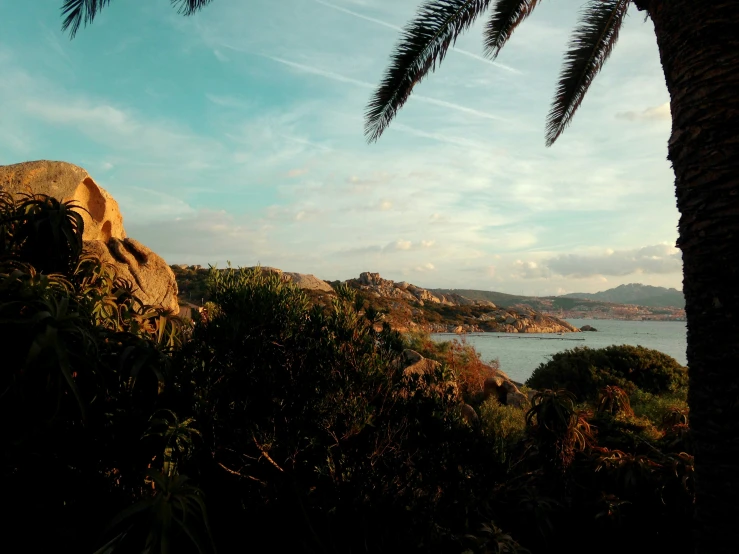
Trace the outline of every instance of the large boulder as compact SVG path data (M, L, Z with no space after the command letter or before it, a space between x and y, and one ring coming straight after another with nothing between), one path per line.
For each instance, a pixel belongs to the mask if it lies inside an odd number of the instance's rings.
M502 404L513 406L524 409L529 407L530 402L528 396L520 391L516 383L504 372L496 368L488 366L490 370L491 374L484 382L484 399L493 396Z
M311 274L304 274L292 272L284 272L283 275L300 288L306 290L311 290L329 293L333 293L335 291L330 284L325 281L318 278Z
M179 313L178 297L178 290L174 274L171 269L163 259L138 241L129 238L123 239L112 238L106 242L97 240L84 242L86 253L92 254L103 262L114 266L118 277L129 281L133 286L134 296L144 304L165 308L176 314Z
M311 274L304 274L293 272L286 272L278 268L266 266L253 266L246 269L259 269L264 272L274 273L280 276L284 281L291 282L299 288L305 290L309 290L318 291L326 293L335 293L333 287L327 282L318 278Z
M18 199L24 194L45 194L62 201L73 201L82 208L81 213L84 223L83 239L86 252L113 266L118 277L128 280L132 283L135 295L142 303L159 307L178 313L177 286L173 272L162 258L137 241L127 238L118 204L112 196L95 182L84 169L69 163L43 160L0 166L0 190L11 194Z
M84 209L80 210L85 226L83 240L99 240L106 241L112 238L125 239L126 235L123 225L123 219L116 200L93 180L85 170L77 166L64 162L57 162L45 160L0 166L0 190L10 193L17 198L24 194L44 194L62 201L73 201Z
M402 354L401 360L403 368L403 375L405 379L409 381L415 378L427 376L433 376L441 366L440 362L423 357L420 353L410 349L405 349ZM440 382L432 379L428 390L443 396L449 394L458 399L460 398L459 387L457 383L452 380Z

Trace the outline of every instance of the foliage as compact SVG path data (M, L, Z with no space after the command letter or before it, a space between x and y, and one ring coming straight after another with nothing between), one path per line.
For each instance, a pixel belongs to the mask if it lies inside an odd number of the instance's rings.
M687 413L688 408L686 398L685 389L681 389L673 394L669 394L657 395L645 392L641 390L637 390L632 393L630 400L633 410L636 415L648 418L649 420L657 423L661 422L670 414L674 411L684 412Z
M416 84L420 82L442 62L449 48L453 47L458 37L488 10L492 12L485 29L485 54L494 59L508 41L519 24L530 15L540 0L427 0L419 8L415 18L408 23L402 32L382 81L370 100L365 113L365 134L370 143L378 139L408 99ZM570 122L595 77L603 67L617 41L620 29L632 0L590 0L585 6L565 56L565 61L547 122L547 146L553 144Z
M495 453L500 462L508 465L512 462L511 458L517 447L525 437L526 425L526 412L516 407L500 404L496 398L491 397L482 403L479 408L479 414L481 430L486 439L492 442L495 447Z
M0 415L7 428L0 456L0 478L12 510L5 523L28 538L28 550L90 552L226 552L247 535L268 536L275 550L308 552L343 551L501 552L590 551L593 541L609 536L599 550L617 552L637 541L649 550L689 551L691 543L686 533L692 508L693 462L680 370L656 366L657 354L639 352L642 376L620 372L633 360L619 346L597 382L603 388L578 404L572 392L539 390L528 412L484 397L481 384L493 370L464 339L437 344L421 333L402 337L382 321L382 314L348 287L336 286L336 296L319 303L276 275L259 269L209 271L207 312L190 327L171 315L139 303L113 270L74 248L82 232L73 206L40 196L17 201L5 196L0 203L0 333L6 339L0 376ZM407 347L439 362L414 375L404 370ZM563 363L574 383L595 386L591 374L582 375L571 362ZM471 425L462 419L464 402L472 403L480 417ZM38 223L51 245L36 240L25 226ZM58 251L54 267L39 259L37 249ZM597 357L574 351L589 362ZM46 533L36 532L41 520Z
M109 5L110 0L64 0L61 10L64 20L62 26L63 31L69 30L70 38L74 38L83 22L85 26L92 23L100 11L105 7ZM178 13L188 16L195 13L210 3L213 0L170 0L170 4L177 9Z
M477 461L472 455L487 448L460 419L453 394L431 385L446 380L444 369L420 378L405 377L400 364L403 340L387 326L376 331L372 313L359 314L352 289L340 288L329 312L311 304L303 292L268 271L230 269L212 272L210 285L213 301L219 308L204 325L197 326L182 353L183 372L178 380L185 396L196 398L193 414L202 426L206 450L213 451L218 472L214 478L231 483L228 491L220 490L220 504L243 507L217 517L240 522L230 533L248 522L273 531L280 549L313 549L331 543L341 550L372 547L379 550L399 540L408 547L438 539L439 525L447 529L464 524L464 515L458 512L459 500L474 498L483 476L482 457ZM289 518L296 522L299 533L287 535L280 533L281 522Z
M117 280L112 269L82 254L83 221L74 205L43 196L26 196L17 200L5 195L0 204L0 336L4 337L3 360L0 382L3 400L0 411L7 430L0 458L0 471L8 498L16 507L8 522L17 532L28 532L40 550L58 549L60 540L73 551L90 551L98 536L89 529L100 529L116 513L144 494L144 477L153 452L140 443L150 414L157 406L171 374L171 353L184 339L179 319L152 307L141 305L131 294L131 285ZM51 532L43 535L33 534L31 510L44 514Z
M629 398L626 392L619 387L608 385L600 390L600 396L597 407L597 411L608 413L612 415L621 414L631 417L634 413L631 407Z
M575 453L583 451L589 446L592 439L590 427L583 414L576 410L574 395L564 390L554 391L547 389L534 395L531 404L531 408L526 415L526 422L530 432L534 438L540 455L556 469L562 471L566 470L573 461Z
M453 373L455 381L459 384L463 396L467 402L478 403L484 388L485 380L494 375L495 371L499 369L499 364L497 360L483 361L473 346L467 343L463 334L460 338L455 338L450 341L436 341L431 339L428 333L417 331L404 334L407 347L418 352L423 356L440 362Z
M580 400L595 400L603 387L616 386L630 393L638 389L653 394L674 393L687 387L687 370L671 357L658 351L639 346L616 345L598 349L580 347L554 354L549 362L541 364L527 381L527 385L535 389L553 388L564 388L571 392Z

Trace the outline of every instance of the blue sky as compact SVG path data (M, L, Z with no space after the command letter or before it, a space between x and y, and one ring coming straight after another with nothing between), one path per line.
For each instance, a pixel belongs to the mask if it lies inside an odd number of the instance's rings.
M632 281L681 288L681 258L675 247L677 219L672 172L665 155L670 126L667 94L651 23L635 10L628 17L615 52L592 86L572 125L552 148L544 147L544 125L565 48L582 1L545 2L517 31L494 64L482 57L482 21L464 36L437 71L422 83L377 144L367 145L363 136L363 111L375 85L379 82L401 27L413 15L417 2L389 0L218 0L190 19L178 16L166 0L139 2L116 0L72 42L60 31L59 0L0 0L0 164L39 159L63 160L82 166L120 202L127 234L142 241L171 263L266 265L331 279L348 279L365 270L428 287L476 288L538 295L577 291L596 291Z

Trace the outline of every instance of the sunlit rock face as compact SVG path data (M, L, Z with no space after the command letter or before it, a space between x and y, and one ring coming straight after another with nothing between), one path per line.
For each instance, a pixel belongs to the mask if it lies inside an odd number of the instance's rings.
M173 272L161 257L139 242L127 237L123 224L123 218L116 200L104 189L82 168L69 163L43 160L0 166L0 190L10 193L17 199L22 199L24 194L43 194L51 196L63 202L72 201L77 205L84 222L83 239L86 253L94 255L103 262L113 266L118 277L128 280L133 286L134 294L142 303L166 309L175 313L179 311L177 299L177 285Z

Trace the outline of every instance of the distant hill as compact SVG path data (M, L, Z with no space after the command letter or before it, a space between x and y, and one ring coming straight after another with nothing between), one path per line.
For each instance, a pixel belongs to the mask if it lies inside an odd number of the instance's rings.
M625 304L633 304L652 307L684 307L685 303L683 293L674 288L668 288L645 285L637 283L632 283L595 293L571 293L560 296L560 298L573 298Z
M519 304L539 304L539 298L535 297L519 295L514 295L498 292L467 289L428 289L433 292L443 294L457 294L476 301L488 301L505 308Z

